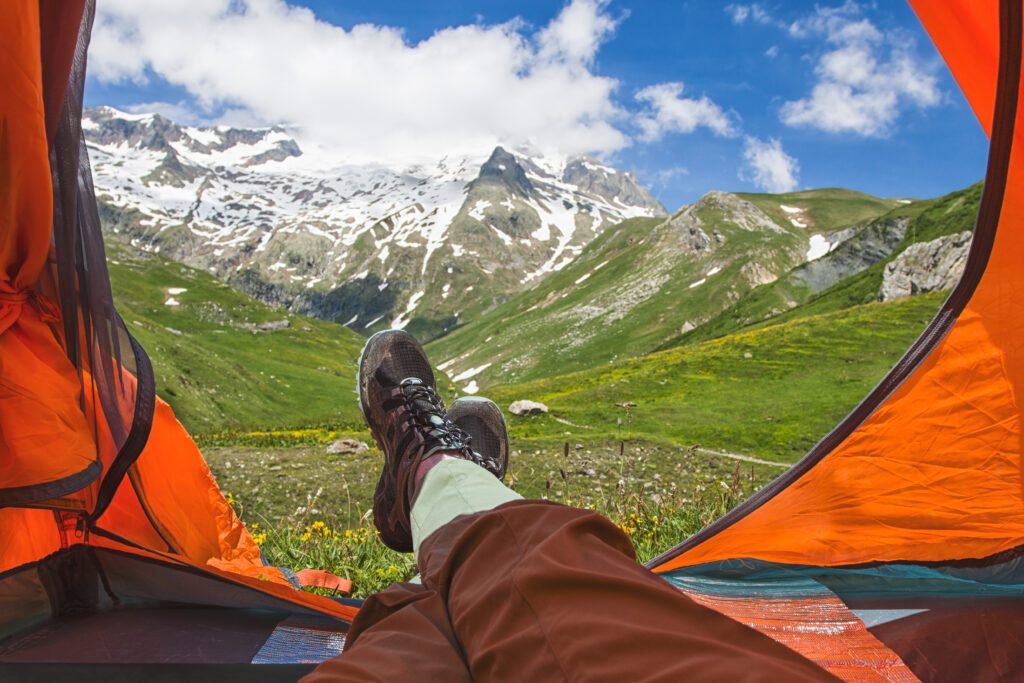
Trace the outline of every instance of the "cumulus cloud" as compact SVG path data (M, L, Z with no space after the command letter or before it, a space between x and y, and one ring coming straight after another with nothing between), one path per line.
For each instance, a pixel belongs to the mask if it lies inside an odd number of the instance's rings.
M762 140L749 135L744 142L744 166L741 170L740 178L754 183L759 188L770 193L781 193L795 191L798 186L799 165L796 159L785 152L779 139Z
M868 137L884 136L889 133L900 115L908 106L925 108L937 105L942 100L934 67L924 64L914 53L912 42L903 33L882 31L870 20L861 16L862 8L855 2L850 1L839 7L818 7L814 13L789 25L788 33L795 38L823 38L829 48L816 57L815 83L808 97L785 102L780 109L781 122L793 127L809 127L835 133L853 133Z
M141 3L136 0L106 0L100 4L90 54L90 73L102 82L145 81L151 73L187 91L194 102L160 106L167 112L198 117L294 126L300 138L321 145L352 160L382 161L437 157L447 153L480 152L496 144L525 145L566 153L610 153L630 144L624 129L630 115L613 99L619 82L593 72L597 50L613 35L618 21L608 14L607 0L573 0L547 25L532 31L519 20L499 25L473 24L442 29L420 42L410 42L399 28L366 24L345 28L321 21L308 9L288 5L284 0L182 0L172 3Z
M645 110L637 114L636 123L640 130L640 138L645 141L655 141L661 138L667 133L692 133L699 127L704 127L721 136L731 136L736 134L736 128L731 118L721 107L705 96L698 99L683 97L684 84L680 82L669 82L646 87L635 94L635 99L646 106Z

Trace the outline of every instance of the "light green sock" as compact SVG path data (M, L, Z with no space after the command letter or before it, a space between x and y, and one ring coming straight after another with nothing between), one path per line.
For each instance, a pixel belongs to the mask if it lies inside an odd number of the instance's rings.
M521 500L522 496L509 489L490 472L471 462L459 458L447 457L427 471L411 511L413 551L417 559L420 545L425 538L458 516L485 511L514 500Z

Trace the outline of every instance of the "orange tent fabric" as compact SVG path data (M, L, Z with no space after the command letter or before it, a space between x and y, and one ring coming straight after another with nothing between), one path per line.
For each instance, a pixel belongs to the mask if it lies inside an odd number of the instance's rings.
M0 456L5 461L0 473L0 489L22 490L40 484L50 484L54 493L77 489L99 474L95 445L79 405L81 394L77 374L46 323L54 320L54 308L34 289L50 251L53 200L51 190L42 69L39 3L17 0L0 6L0 73L5 74L0 85L0 401L5 408L0 412ZM66 452L65 458L48 457L54 451Z
M68 253L60 241L71 233L71 251L78 257L78 242L96 237L74 223L86 219L73 207L94 198L79 195L77 135L84 61L93 10L91 0L13 0L0 6L0 221L0 577L22 575L77 547L103 548L233 584L302 610L349 622L357 609L302 590L279 568L264 565L259 548L221 493L196 447L167 404L155 397L144 353L132 344L120 321L105 310L89 311L81 307L86 297L82 271L67 266ZM100 350L104 344L120 346L108 362ZM58 237L56 227L72 226Z
M919 342L866 402L787 475L703 534L655 563L657 571L733 558L755 558L765 561L835 566L882 561L931 562L985 558L1024 546L1024 450L1021 423L1024 371L1024 274L1018 258L1024 247L1024 145L1018 142L1024 126L1017 96L1020 89L1020 3L993 0L915 1L914 5L983 122L991 122L992 149L987 180L975 238L964 279ZM1003 26L1001 60L998 55L1000 16Z

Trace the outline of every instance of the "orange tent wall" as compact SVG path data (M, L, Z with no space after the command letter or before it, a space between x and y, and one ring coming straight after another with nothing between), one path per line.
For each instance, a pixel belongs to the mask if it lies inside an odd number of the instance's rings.
M1024 397L1024 274L1019 255L1024 252L1024 114L1014 106L1020 87L1019 28L1004 47L1009 78L997 112L996 89L999 3L995 0L917 0L913 4L983 122L995 120L992 157L969 269L984 268L984 274L958 319L911 375L841 443L792 482L709 537L654 567L659 571L734 558L752 558L773 562L833 566L884 561L934 562L984 558L1024 545L1024 464L1020 397ZM998 226L986 269L981 222L998 215ZM1020 17L1020 0L1003 7ZM1004 194L999 186L1001 172L1006 171ZM1013 141L1007 164L1005 158L1010 135Z
M0 489L14 489L72 478L93 468L93 479L99 472L95 466L96 452L85 417L79 407L80 389L77 374L47 323L54 309L32 289L41 274L50 250L53 200L51 186L44 98L39 2L31 0L16 0L0 3L0 105L0 404L0 452L4 465L0 470Z
M42 293L46 262L52 253L53 201L49 149L63 103L84 3L76 0L6 0L0 3L0 138L0 464L0 494L27 488L58 496L47 500L37 494L25 508L16 503L0 509L0 573L30 563L75 544L93 544L160 559L169 564L204 572L349 621L358 610L317 595L296 590L279 569L264 565L257 545L221 493L196 446L167 404L157 398L152 425L145 447L99 518L89 520L101 482L116 456L102 410L97 406L92 368L75 369L65 351L57 316L78 316L78 311L61 311ZM125 384L135 393L135 379L126 375ZM62 480L76 485L55 488Z

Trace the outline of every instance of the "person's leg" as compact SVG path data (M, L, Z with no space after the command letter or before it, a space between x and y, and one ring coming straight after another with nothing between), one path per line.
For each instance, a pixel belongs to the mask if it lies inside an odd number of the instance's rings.
M360 362L360 402L364 416L384 455L384 466L374 501L374 519L384 542L396 550L409 551L416 545L424 587L443 602L456 644L474 679L492 681L603 680L820 680L832 678L822 669L764 635L696 603L636 563L631 543L618 528L597 514L537 501L514 500L502 503L504 487L495 479L484 480L464 468L480 467L497 476L504 465L473 450L467 434L452 423L436 390L433 373L420 345L405 332L389 331L370 338ZM463 466L448 462L449 456L464 460ZM404 648L392 656L409 656Z
M505 486L489 472L470 462L456 458L445 458L435 465L425 476L411 510L413 550L416 557L422 541L457 517L490 510L502 504L516 500L523 500L521 496Z
M373 595L364 604L347 636L344 650L341 655L323 663L314 672L302 679L302 683L391 683L437 681L469 683L473 680L467 668L459 643L452 630L444 600L433 590L421 585L401 583Z
M302 683L324 683L328 681L471 681L460 645L452 630L444 601L434 589L423 586L416 576L413 582L398 584L372 596L366 601L348 634L343 654L323 664ZM498 471L493 473L462 460L442 460L434 469L429 487L424 483L413 509L413 544L457 516L478 512L519 497L497 481L507 468L508 446L504 420L497 406L487 400L457 400L450 409L452 420L471 437L474 449L483 452L485 459L497 463ZM453 462L468 465L468 469L451 466Z
M489 511L456 517L420 542L418 563L425 585L445 600L453 629L475 681L639 681L672 680L703 681L739 680L782 681L835 680L831 675L795 652L760 633L690 599L636 562L631 542L614 524L597 514L540 501L523 500L506 503ZM424 492L431 483L433 472L426 476ZM462 498L454 490L443 495Z

